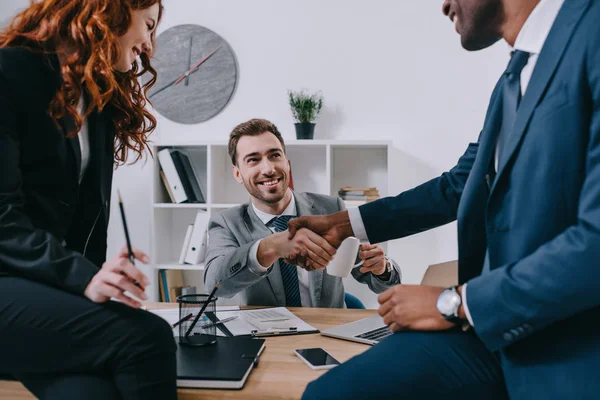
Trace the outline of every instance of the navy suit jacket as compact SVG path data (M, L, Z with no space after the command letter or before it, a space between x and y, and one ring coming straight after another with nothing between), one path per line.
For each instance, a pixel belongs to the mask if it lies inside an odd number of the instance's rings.
M597 398L600 394L598 371L600 361L600 0L566 0L545 43L520 106L516 122L507 147L510 157L499 167L497 176L490 188L486 182L501 120L496 102L500 100L500 84L494 89L484 127L477 143L472 143L453 169L439 177L409 191L362 206L360 210L370 242L378 242L402 237L458 220L459 282L468 282L467 299L477 335L491 351L498 351L511 398L577 398ZM481 275L486 249L489 253L491 272Z

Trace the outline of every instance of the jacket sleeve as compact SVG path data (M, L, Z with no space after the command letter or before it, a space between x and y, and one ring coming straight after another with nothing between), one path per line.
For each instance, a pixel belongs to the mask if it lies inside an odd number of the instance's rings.
M458 206L462 193L476 157L479 143L471 143L454 168L440 176L410 190L404 192L394 197L388 197L360 206L359 209L370 243L376 243L404 237L440 226L456 220Z
M598 276L598 262L600 256L600 48L597 44L589 49L588 66L588 79L590 83L591 113L585 175L580 194L578 205L577 222L524 258L514 263L493 270L468 282L468 304L477 334L490 350L496 350L509 345L551 325L589 309L600 306L600 280ZM600 28L592 37L600 37ZM588 321L593 324L598 322Z
M24 185L20 168L20 137L18 131L19 118L25 118L19 114L16 97L0 68L0 271L56 287L77 294L83 294L89 282L99 269L81 254L64 248L58 240L50 233L35 227L25 211L25 197L22 189Z
M268 275L272 269L265 273L259 274L255 273L251 266L250 251L256 241L251 242L240 246L240 245L230 230L224 217L220 214L216 214L211 217L208 230L209 236L206 259L206 268L204 278L206 290L210 291L215 287L218 282L221 282L218 292L219 296L228 298L233 296L256 283Z

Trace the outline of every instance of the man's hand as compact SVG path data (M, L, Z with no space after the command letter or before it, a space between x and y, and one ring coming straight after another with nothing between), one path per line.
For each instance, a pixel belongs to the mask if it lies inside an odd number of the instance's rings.
M147 277L134 265L129 261L127 247L125 246L116 257L104 263L99 271L92 279L85 290L84 295L94 302L99 303L107 302L110 298L114 298L133 308L140 308L142 304L123 293L127 291L140 299L147 300L147 296L145 293L145 287L150 283ZM146 264L149 262L149 257L142 252L134 248L132 250L135 258ZM135 283L139 283L139 288Z
M305 216L290 220L288 224L289 234L290 239L294 237L297 231L302 228L306 228L321 236L329 242L333 247L338 248L343 240L353 235L352 229L347 211L342 211L336 213L324 216Z
M436 305L439 296L444 289L430 286L410 285L398 285L382 293L378 298L380 305L378 312L384 319L384 323L390 326L391 330L395 332L403 330L410 330L433 331L445 330L456 326L444 318L437 309Z
M295 236L290 239L288 232L282 232L273 234L262 240L259 245L257 257L260 264L264 266L270 265L279 258L283 258L287 262L294 265L298 265L310 271L317 269L324 269L326 265L330 262L337 250L320 236L307 229L303 228L298 230ZM295 258L298 256L303 257L305 263L301 265L292 263L290 258Z
M385 257L385 253L383 249L380 245L365 244L361 244L359 256L363 261L362 267L360 269L360 273L365 273L370 272L378 276L384 274L386 271L387 260Z

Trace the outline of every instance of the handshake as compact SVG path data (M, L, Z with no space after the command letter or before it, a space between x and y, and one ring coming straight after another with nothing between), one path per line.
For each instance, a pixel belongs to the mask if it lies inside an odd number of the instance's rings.
M288 230L271 235L260 242L258 253L258 260L261 265L270 265L276 260L282 258L288 263L312 271L316 269L321 270L325 268L335 256L337 249L345 239L354 235L346 210L329 215L305 216L290 220L288 224ZM379 245L362 244L357 256L362 260L361 273L366 273L370 272L376 275L385 274L387 261L383 250Z

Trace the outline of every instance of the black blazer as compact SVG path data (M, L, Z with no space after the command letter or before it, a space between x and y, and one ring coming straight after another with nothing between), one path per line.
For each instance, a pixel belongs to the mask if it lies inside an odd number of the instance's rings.
M56 123L48 114L49 104L60 87L61 79L58 58L54 55L35 54L23 49L0 48L0 273L14 275L37 281L82 295L90 280L105 260L106 244L114 154L114 133L107 107L102 113L94 112L88 119L90 146L90 159L83 181L79 184L79 168L81 161L78 141L65 138L65 130L71 123L66 117Z

